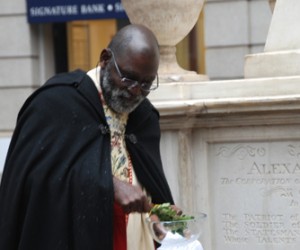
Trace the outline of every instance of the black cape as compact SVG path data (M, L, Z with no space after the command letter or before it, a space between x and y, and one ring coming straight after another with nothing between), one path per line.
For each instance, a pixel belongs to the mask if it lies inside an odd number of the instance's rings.
M30 96L21 109L18 116L17 123L8 152L0 188L0 250L86 250L113 249L112 233L113 211L113 189L110 153L110 135L97 90L92 81L83 71L78 70L73 72L59 75L52 78ZM147 99L129 116L126 132L126 142L137 178L151 195L154 203L173 202L170 190L163 172L159 148L160 134L158 113Z

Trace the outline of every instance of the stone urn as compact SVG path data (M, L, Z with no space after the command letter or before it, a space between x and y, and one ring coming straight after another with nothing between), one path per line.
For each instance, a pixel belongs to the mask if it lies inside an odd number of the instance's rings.
M200 75L195 72L186 70L180 67L178 64L176 56L176 44L180 42L191 30L197 22L205 0L134 0L122 0L122 4L128 16L131 23L144 25L153 31L157 38L160 46L160 64L158 73L159 75L160 82L174 82L195 81L208 80L207 75Z
M269 4L272 12L274 11L275 3L276 5L276 0L269 0Z

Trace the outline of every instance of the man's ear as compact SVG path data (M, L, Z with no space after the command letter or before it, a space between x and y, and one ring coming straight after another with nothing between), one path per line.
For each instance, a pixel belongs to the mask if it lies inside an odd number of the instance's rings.
M108 50L110 49L103 49L100 55L100 64L101 68L103 68L104 69L108 63L111 58L111 56L112 56L110 51Z

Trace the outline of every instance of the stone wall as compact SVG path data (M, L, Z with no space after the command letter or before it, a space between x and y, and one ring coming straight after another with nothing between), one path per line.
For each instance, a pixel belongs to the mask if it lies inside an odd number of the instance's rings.
M48 78L54 71L52 47L51 25L28 25L26 15L26 1L22 0L16 0L12 1L2 1L0 4L0 54L0 108L1 112L0 119L0 171L1 173L7 148L7 141L9 140L15 125L17 114L21 106L25 100L32 92L32 91Z

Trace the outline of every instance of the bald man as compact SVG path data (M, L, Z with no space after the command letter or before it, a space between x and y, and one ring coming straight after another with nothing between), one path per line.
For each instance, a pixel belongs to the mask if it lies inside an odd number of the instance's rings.
M140 25L129 25L119 31L112 40L106 49L101 52L99 66L86 73L80 70L55 76L50 79L27 99L19 113L16 127L7 156L0 189L0 249L15 250L97 250L101 249L110 250L144 250L154 249L153 241L145 229L145 213L149 211L152 203L157 204L167 202L174 203L163 171L159 147L160 138L159 115L146 96L158 87L159 50L157 40L150 30Z

